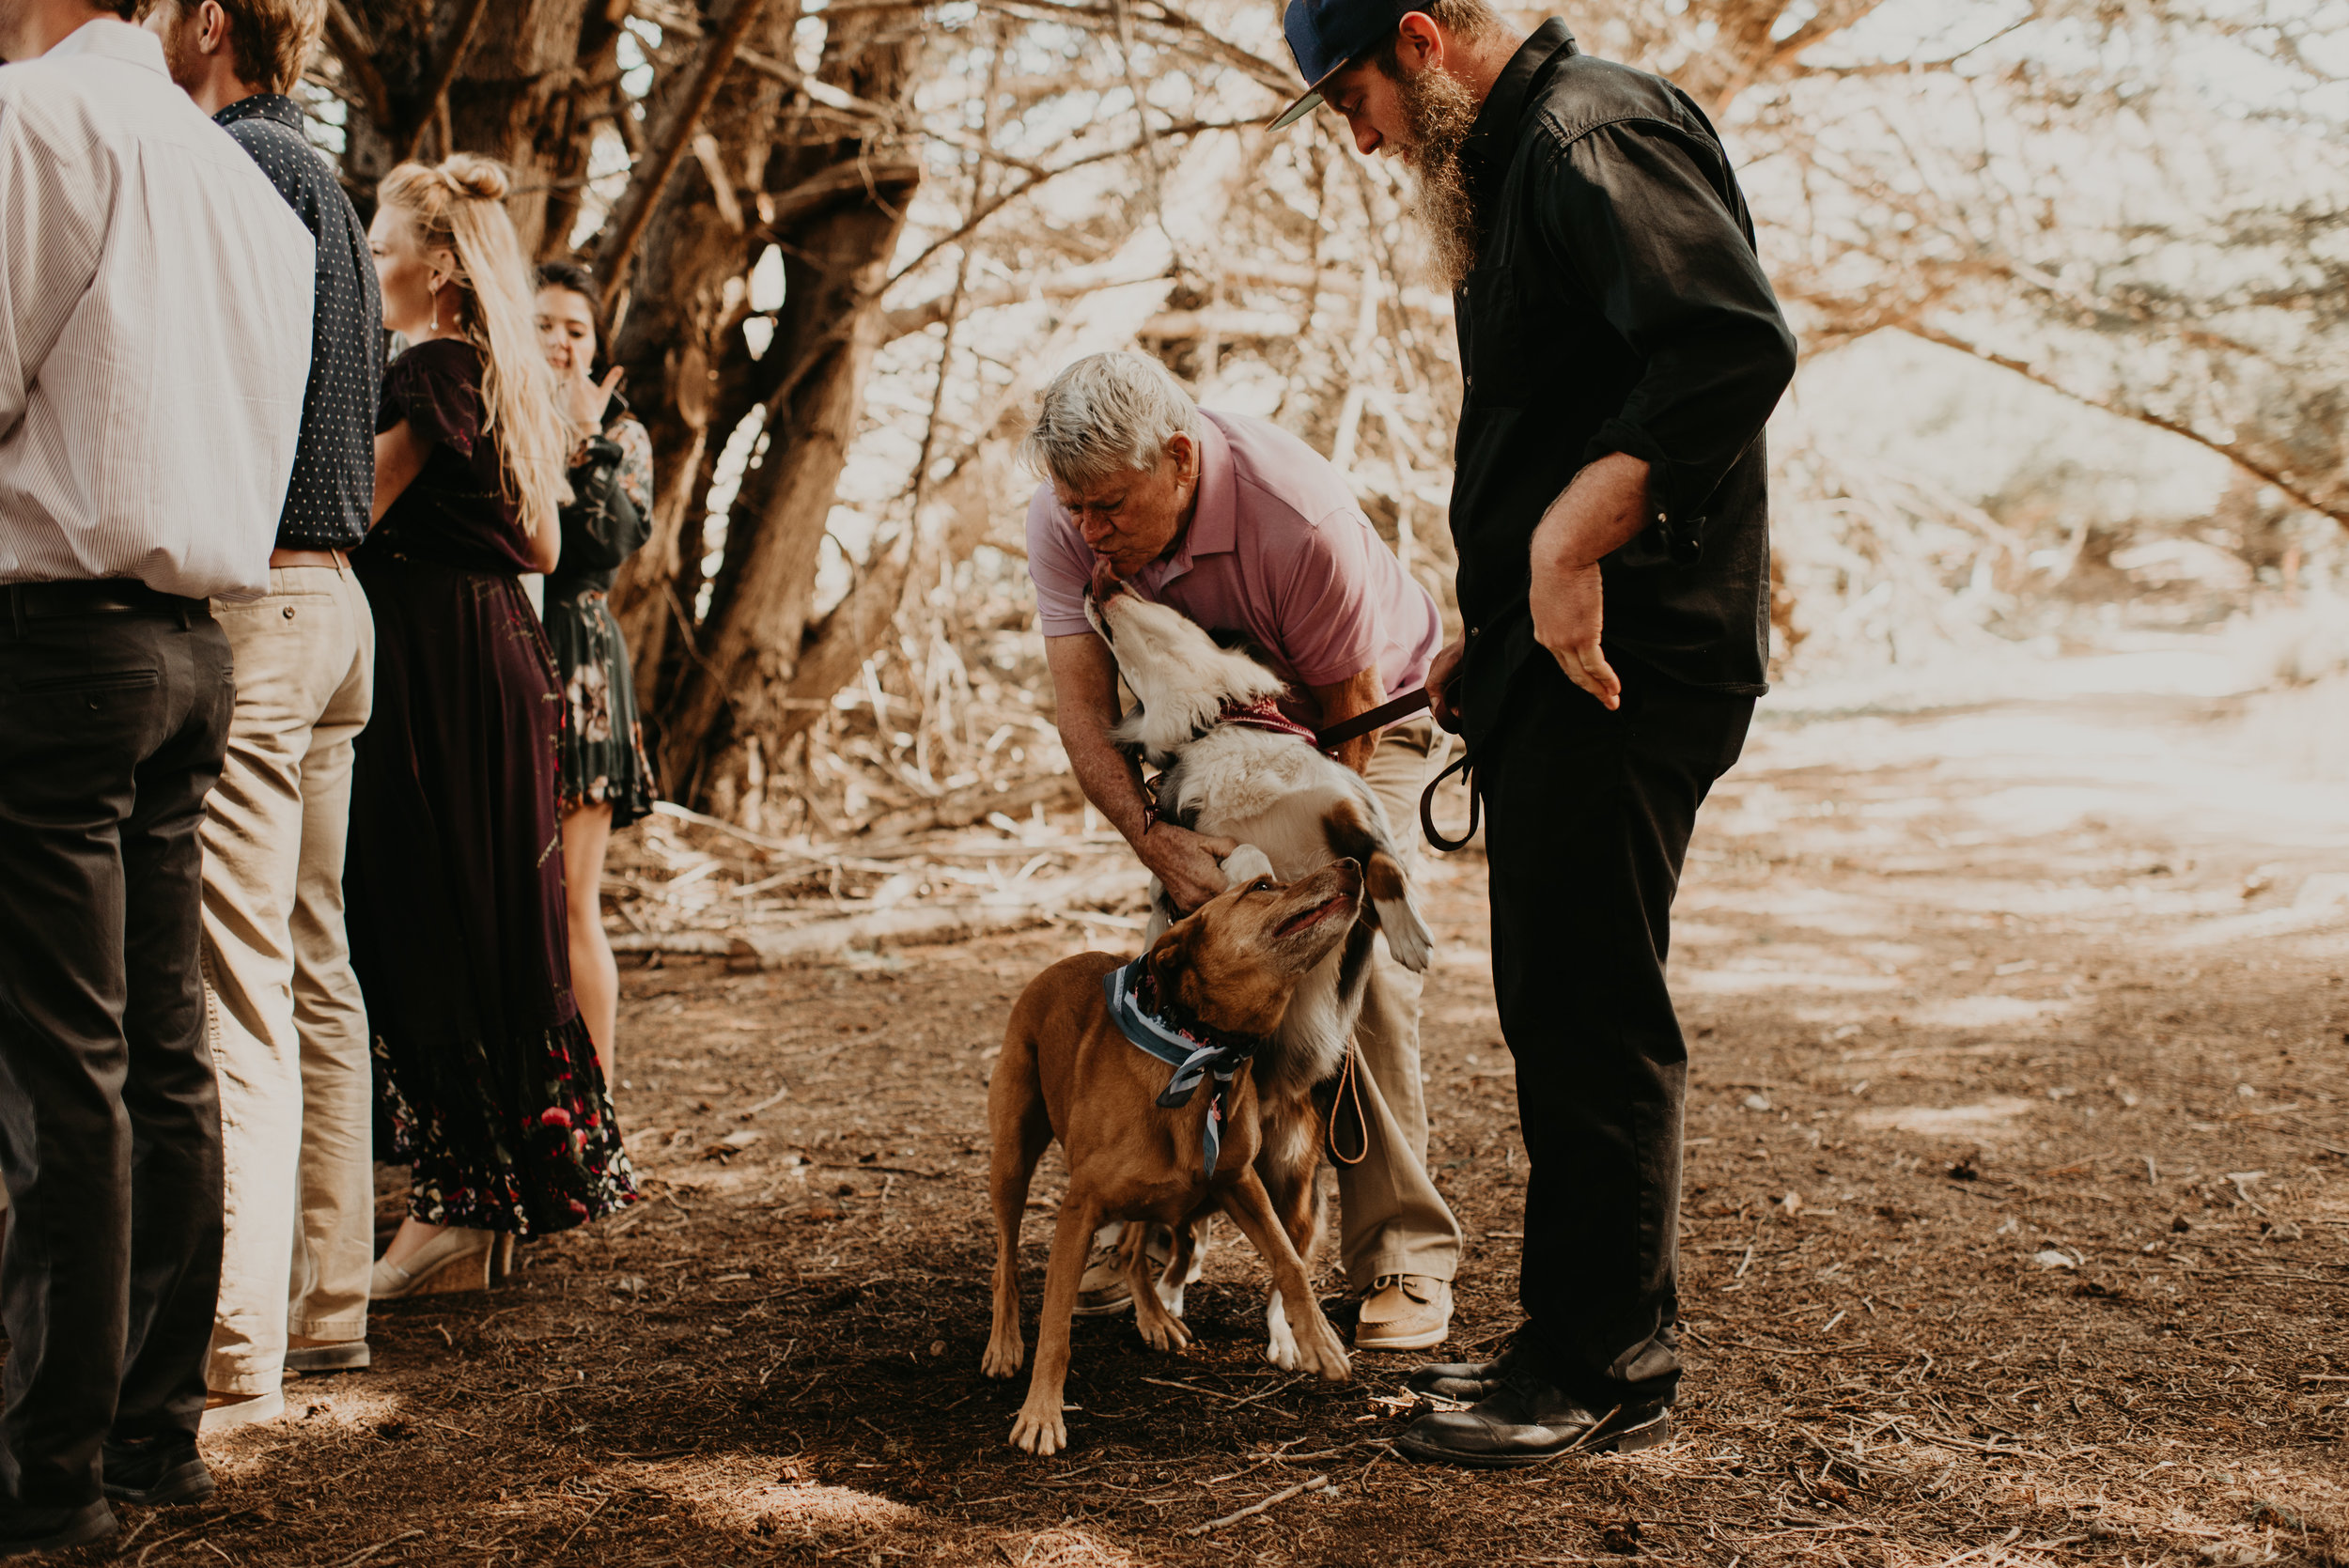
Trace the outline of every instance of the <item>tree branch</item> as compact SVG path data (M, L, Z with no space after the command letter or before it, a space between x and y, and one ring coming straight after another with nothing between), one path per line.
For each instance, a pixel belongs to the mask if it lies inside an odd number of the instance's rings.
M765 7L767 0L737 0L724 23L705 39L694 73L646 167L642 163L622 197L596 259L596 270L601 280L602 306L609 313L619 296L632 255L651 219L656 205L732 65L743 38Z
M392 100L387 85L374 62L375 45L363 27L352 18L343 0L329 0L325 29L329 42L346 76L364 101L364 107L380 127L389 128L392 118Z
M2248 474L2280 490L2297 504L2349 529L2349 493L2329 501L2320 497L2313 487L2253 454L2241 443L2206 436L2191 426L2135 404L2082 392L2052 373L2021 359L1999 353L1943 330L1915 320L1899 323L1897 330L2015 373L2081 404L2182 437L2229 460Z
M443 54L435 62L428 78L421 108L401 135L397 162L416 159L428 128L442 115L449 90L488 8L490 0L472 0L470 8L456 26ZM444 146L441 150L444 159L454 149Z

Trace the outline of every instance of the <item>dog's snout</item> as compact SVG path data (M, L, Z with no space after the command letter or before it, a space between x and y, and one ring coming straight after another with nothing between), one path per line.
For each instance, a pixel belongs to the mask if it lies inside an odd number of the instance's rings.
M1107 559L1097 556L1091 572L1090 588L1096 603L1105 606L1116 596L1132 592Z

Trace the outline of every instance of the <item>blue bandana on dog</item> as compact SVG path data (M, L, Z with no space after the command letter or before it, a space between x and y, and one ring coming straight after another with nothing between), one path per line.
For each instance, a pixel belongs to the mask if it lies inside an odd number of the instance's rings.
M1155 1102L1163 1109L1184 1108L1201 1083L1212 1078L1214 1085L1202 1136L1206 1172L1212 1176L1218 1161L1229 1086L1238 1068L1248 1063L1260 1043L1258 1037L1225 1033L1178 1013L1173 1005L1160 1005L1155 974L1149 970L1146 954L1103 977L1111 1018L1133 1046L1175 1067L1173 1079Z

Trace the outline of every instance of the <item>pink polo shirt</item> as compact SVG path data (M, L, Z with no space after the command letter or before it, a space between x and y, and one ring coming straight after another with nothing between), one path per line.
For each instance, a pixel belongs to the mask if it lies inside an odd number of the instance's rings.
M1343 476L1304 442L1265 421L1202 410L1202 474L1193 519L1174 556L1153 563L1128 581L1143 598L1174 607L1205 629L1246 633L1294 690L1282 707L1300 722L1317 726L1321 716L1306 687L1334 684L1376 664L1391 697L1419 689L1441 639L1439 613L1427 591L1411 579L1357 506ZM1047 483L1033 497L1026 520L1029 568L1046 637L1093 633L1082 608L1095 556Z

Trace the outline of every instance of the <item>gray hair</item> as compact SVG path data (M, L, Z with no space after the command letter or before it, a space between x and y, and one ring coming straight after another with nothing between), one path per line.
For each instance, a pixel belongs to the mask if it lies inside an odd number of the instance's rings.
M1159 360L1134 350L1093 354L1069 365L1045 388L1036 420L1022 442L1021 457L1030 466L1066 485L1086 486L1123 471L1147 471L1157 464L1174 434L1198 435L1199 411L1190 396Z

